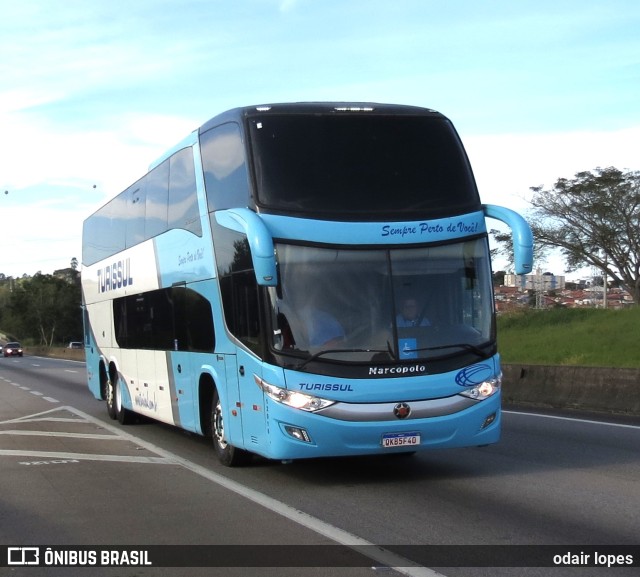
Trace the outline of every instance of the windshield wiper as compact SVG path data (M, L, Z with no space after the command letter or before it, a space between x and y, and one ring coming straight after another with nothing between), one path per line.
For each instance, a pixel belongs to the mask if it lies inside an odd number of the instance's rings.
M319 351L315 353L306 359L299 365L294 370L301 370L309 363L327 354L336 353L386 353L390 354L392 358L395 358L389 345L389 349L364 349L360 348L340 349L327 349Z
M465 349L474 353L478 356L482 358L486 358L489 356L486 351L475 345L468 343L452 343L454 344L441 345L437 346L420 348L412 349L406 349L406 352L416 352L427 351L440 350L457 347ZM491 344L491 342L487 342L484 346L487 346Z
M398 358L396 353L390 342L387 339L387 351L391 358L393 360L397 362Z

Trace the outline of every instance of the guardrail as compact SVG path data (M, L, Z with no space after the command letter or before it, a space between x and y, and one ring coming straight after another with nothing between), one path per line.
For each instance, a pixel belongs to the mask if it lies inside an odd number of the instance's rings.
M85 361L85 353L84 348L78 349L74 349L62 347L49 347L38 346L34 347L24 347L25 354L29 355L59 358L63 358L71 360L81 361Z
M598 412L623 414L640 416L640 369L573 366L555 366L514 364L503 366L503 399L505 403L563 409L575 409Z

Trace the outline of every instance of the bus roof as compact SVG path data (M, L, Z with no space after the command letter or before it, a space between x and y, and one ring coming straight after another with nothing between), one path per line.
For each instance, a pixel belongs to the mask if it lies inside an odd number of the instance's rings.
M279 103L248 106L231 109L212 118L200 127L199 132L202 133L225 122L234 121L238 122L242 119L258 115L271 114L332 114L361 113L385 115L411 115L444 117L441 113L434 110L422 107L405 105L364 102L300 102L296 103Z

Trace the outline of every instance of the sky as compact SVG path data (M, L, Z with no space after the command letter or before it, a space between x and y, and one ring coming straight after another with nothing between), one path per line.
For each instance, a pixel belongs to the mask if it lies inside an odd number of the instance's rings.
M67 268L74 257L81 261L81 224L86 217L145 173L150 163L207 120L232 107L279 102L316 101L360 101L408 104L436 109L452 119L468 152L483 202L501 205L528 214L531 186L551 187L558 178L572 178L576 172L611 166L624 170L640 170L640 2L633 0L168 0L0 0L0 236L0 274L17 277ZM563 275L563 260L554 257L535 266Z

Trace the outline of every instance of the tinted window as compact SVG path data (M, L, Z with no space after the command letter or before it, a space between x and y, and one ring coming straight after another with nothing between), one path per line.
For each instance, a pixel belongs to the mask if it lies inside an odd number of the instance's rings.
M250 349L260 355L262 348L262 342L260 336L259 308L258 299L258 289L254 270L232 274L219 278L226 324L231 333Z
M209 301L197 292L188 288L172 287L172 299L174 307L174 314L175 332L179 350L187 349L193 351L209 352L214 350L214 335L212 313Z
M465 153L451 123L442 116L380 115L354 114L306 114L272 115L252 118L249 123L256 175L258 204L263 210L284 211L312 215L343 217L354 219L414 220L441 217L480 209L480 201Z
M239 127L236 123L227 123L201 134L200 140L205 181L209 211L237 207L247 207L249 199L249 191L244 148Z
M146 175L146 211L145 238L152 238L164 232L168 229L167 209L168 205L169 165L168 159Z
M262 348L262 341L260 329L259 296L255 273L253 268L249 245L245 234L235 232L218 225L213 214L211 220L214 239L214 246L220 283L222 302L226 324L230 332L250 349L260 355Z
M120 348L138 349L197 351L214 351L214 329L211 309L209 301L194 290L184 287L173 287L114 299L113 305L116 340Z
M145 178L128 188L124 194L127 205L127 210L125 215L126 221L126 235L125 244L127 247L135 245L145 240L145 216L146 212L145 199Z
M201 236L201 231L193 157L192 148L186 148L173 155L170 160L168 227L188 230Z
M83 264L90 265L125 249L172 229L185 229L201 237L202 231L199 212L192 148L186 148L179 151L151 171L141 179L112 200L86 220L83 229Z
M92 264L125 249L126 230L125 219L127 205L126 198L121 195L112 200L91 217L85 221L83 228L83 264Z

